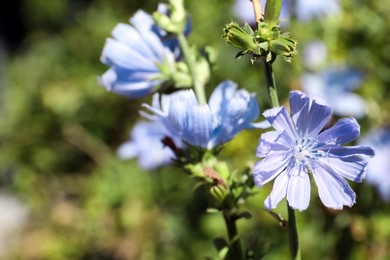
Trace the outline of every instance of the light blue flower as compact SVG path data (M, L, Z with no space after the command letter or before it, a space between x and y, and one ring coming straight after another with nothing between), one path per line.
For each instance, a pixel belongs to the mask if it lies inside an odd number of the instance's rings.
M332 67L324 70L318 73L307 73L303 75L301 79L302 89L309 95L315 95L322 96L329 104L337 115L350 116L360 118L366 115L367 111L367 106L363 98L352 92L358 88L363 79L363 74L358 70L351 68L339 67Z
M367 135L359 141L359 144L370 145L375 149L376 153L375 157L370 159L369 160L367 175L367 182L375 186L378 190L380 195L385 201L390 202L390 133L389 129L379 128L373 130Z
M328 57L328 51L326 46L323 41L319 40L314 40L306 43L302 53L303 59L303 63L307 69L311 70L315 70L325 64L326 61Z
M254 94L251 94L245 90L237 90L237 84L230 81L224 81L217 86L210 97L208 104L200 105L197 100L195 94L192 89L179 91L169 95L163 95L160 102L158 96L155 96L154 105L150 106L146 104L144 106L155 114L154 120L162 122L173 135L179 135L184 142L198 147L211 149L228 141L234 137L237 133L244 129L265 127L269 126L268 122L252 123L259 115L259 107Z
M295 10L298 20L303 22L307 22L313 19L318 19L329 16L334 16L340 14L340 5L338 0L300 0L296 1Z
M297 0L294 5L290 4L290 1L286 0L282 0L282 7L280 16L280 20L285 21L290 20L291 12L295 12L298 20L303 22L307 22L313 19L320 19L324 17L338 15L340 12L339 0ZM247 0L236 0L233 9L233 13L239 18L245 22L251 24L255 24L255 17L251 1ZM266 1L261 1L262 9L264 14ZM293 6L296 8L292 11Z
M164 81L164 78L161 69L165 67L170 68L175 67L175 63L179 55L179 47L177 39L167 37L167 33L156 25L151 15L150 15L139 9L130 20L131 25L119 23L113 30L112 33L113 38L107 38L100 60L111 68L102 75L99 80L101 84L109 91L131 98L139 98L150 94L156 91ZM159 11L165 11L167 6L160 4Z
M344 205L351 206L355 203L356 195L344 178L357 182L361 182L365 178L367 162L360 156L374 156L373 148L366 146L341 146L354 140L360 135L360 127L354 118L344 118L340 120L332 127L319 133L330 120L331 109L325 101L319 98L310 98L301 92L293 90L290 94L290 102L291 116L285 107L279 107L267 110L263 114L276 130L265 133L260 138L256 156L265 158L256 163L253 170L255 183L259 187L274 179L273 190L264 203L266 209L274 209L285 196L289 204L293 209L306 210L309 204L311 189L309 174L313 177L318 189L319 196L325 206L336 209L342 209Z
M255 16L253 8L253 4L248 0L236 0L235 2L232 10L233 14L243 21L249 24L255 24ZM284 21L289 19L289 14L288 9L287 0L283 0L282 5L281 13L280 16L280 20ZM266 1L261 1L261 4L263 13L264 13Z
M160 122L156 121L151 122L141 121L136 124L132 130L130 136L130 140L122 144L117 151L119 158L124 159L128 159L137 158L141 168L151 170L167 164L170 164L175 157L175 155L173 151L162 143L163 138L169 136L178 148L183 146L183 145L180 139L175 137L170 136L168 132Z

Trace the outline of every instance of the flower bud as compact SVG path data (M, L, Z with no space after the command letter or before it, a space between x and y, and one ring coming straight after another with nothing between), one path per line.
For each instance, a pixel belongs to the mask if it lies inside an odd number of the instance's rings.
M238 58L248 53L252 61L256 60L261 57L266 59L267 62L273 62L277 56L283 56L281 57L289 63L296 52L296 41L288 37L287 33L281 33L278 25L262 22L257 22L257 30L254 32L247 24L243 27L241 27L237 24L233 22L225 26L223 37L227 42L227 43L240 49L240 50L236 56Z
M210 193L220 204L224 204L223 203L225 199L229 193L229 189L221 185L212 185L210 189Z
M251 31L249 26L248 25L245 29L241 27L237 24L233 22L229 23L231 24L226 25L224 29L224 33L222 37L226 40L227 43L242 50L245 53L253 51L256 49L257 45L253 36L253 30L251 35L249 30L248 29L248 26Z
M297 45L296 41L290 38L286 37L279 37L279 38L272 40L269 47L270 51L276 54L277 55L281 55L286 62L291 62L292 57L296 54L296 45Z

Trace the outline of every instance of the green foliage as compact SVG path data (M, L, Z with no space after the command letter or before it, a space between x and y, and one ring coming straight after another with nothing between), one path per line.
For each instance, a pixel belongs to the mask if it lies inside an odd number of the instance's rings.
M21 48L6 60L6 74L2 76L0 116L0 188L17 196L30 209L30 216L21 236L10 250L6 259L200 259L205 256L216 258L226 255L226 237L224 224L221 215L205 213L210 206L200 189L194 189L195 182L174 166L150 172L142 171L134 161L121 161L115 157L115 148L128 138L128 132L138 118L140 104L151 100L130 101L105 91L95 79L107 69L98 61L105 39L117 22L125 22L139 8L154 12L157 1L130 1L118 0L64 1L24 0L22 8L29 31ZM312 39L323 39L329 49L328 64L343 63L355 65L366 72L364 83L358 91L369 103L370 114L361 121L363 135L372 126L389 124L390 112L390 30L390 1L344 0L343 12L339 17L306 23L291 22L289 30L301 47ZM390 257L390 206L381 200L373 188L364 183L353 186L357 195L357 204L352 208L337 212L323 208L314 190L309 210L297 214L303 254L307 259L371 259L385 259ZM245 185L249 184L248 172L241 173L256 161L255 150L261 131L254 130L241 133L224 147L218 159L227 161L227 165L217 165L216 170L225 178L225 169L240 169L229 181L237 183L233 192L248 200L242 206L241 218L237 223L242 238L249 247L244 250L254 259L284 259L288 252L287 233L272 216L263 210L262 204L271 187L264 187L249 199ZM231 21L230 9L233 1L198 1L186 1L185 5L192 15L193 29L189 39L200 46L209 45L219 50L215 63L214 81L208 84L212 88L221 80L229 78L257 94L262 110L268 108L264 79L259 68L242 59L234 63L235 49L225 44L220 36L223 25ZM275 75L282 100L287 97L288 90L299 88L298 82L302 71L300 54L289 64L274 61ZM286 211L281 208L275 212L286 217ZM217 251L212 244L215 237L224 237L216 241Z

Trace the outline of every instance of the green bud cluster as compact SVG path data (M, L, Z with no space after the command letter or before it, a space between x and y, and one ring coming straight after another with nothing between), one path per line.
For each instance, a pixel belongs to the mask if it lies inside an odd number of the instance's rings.
M285 61L290 62L292 58L296 53L296 47L297 43L294 39L290 38L288 33L282 33L278 25L273 25L263 22L257 22L257 30L255 31L247 24L243 27L231 21L223 30L224 32L222 36L226 41L229 44L237 48L241 49L236 56L236 59L246 54L250 55L252 61L262 58L266 59L267 62L273 62L279 54Z
M165 14L158 12L157 11L153 13L153 17L156 23L157 24L166 31L172 33L178 34L183 32L187 21L186 14L183 3L183 0L170 0L169 3L168 8L169 12L169 16Z
M257 44L254 37L253 36L253 32L249 25L245 24L243 28L237 24L233 22L230 23L224 28L224 32L223 37L229 44L242 50L242 54L244 54L252 52L257 48Z

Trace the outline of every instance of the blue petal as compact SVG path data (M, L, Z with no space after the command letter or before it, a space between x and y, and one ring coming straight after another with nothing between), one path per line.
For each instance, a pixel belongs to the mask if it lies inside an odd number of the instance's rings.
M235 115L238 120L236 122L238 131L248 127L252 121L258 118L260 110L254 94L251 94L245 90L241 89L242 90L237 91L229 104L228 115L229 119L231 115Z
M149 170L151 170L163 165L167 164L171 162L171 158L175 158L173 152L168 148L163 146L161 140L166 134L163 127L160 123L156 122L138 122L134 127L131 133L131 139L120 146L117 152L118 156L122 159L128 159L132 158L137 157L140 167ZM176 145L180 146L180 143L176 143Z
M348 147L340 146L328 145L326 146L322 146L318 148L317 149L326 153L330 156L343 157L347 157L357 155L362 155L371 157L375 155L374 151L371 147L367 146L346 146Z
M360 127L358 123L354 118L350 117L351 118L344 118L339 120L335 125L319 134L317 138L319 141L327 144L331 144L338 145L350 142L356 139L360 134Z
M181 92L180 91L178 92L173 94L167 95L168 94L163 94L161 97L161 102L157 96L157 98L153 97L153 104L151 104L155 107L159 107L166 115L168 115L171 102L172 98L176 97L176 95L180 95Z
M133 141L129 141L129 142L124 143L118 147L117 154L120 159L130 159L136 157L138 154L138 148L134 142Z
M194 93L192 90L183 90L172 94L169 106L168 119L173 127L181 136L184 141L199 147L206 148L211 137L212 129L212 116L209 108L207 105L199 106Z
M213 116L213 123L214 129L213 134L213 138L210 145L215 146L227 142L243 129L258 127L265 127L266 123L256 125L251 122L259 116L259 108L255 96L244 90L237 90L237 84L231 81L224 81L217 86L217 87L213 92L209 100L209 106Z
M142 10L138 10L129 20L132 25L139 31L145 31L150 30L153 25L155 24L153 19L151 15Z
M264 203L264 207L268 210L274 209L276 208L278 203L285 197L286 197L287 190L287 186L289 181L289 177L287 173L286 172L282 172L275 180L274 185L273 183L273 188L270 194L266 199Z
M148 58L149 59L156 59L156 56L154 54L145 42L144 40L136 29L129 25L120 23L113 29L112 34L114 38L128 46L130 48L136 50L144 56Z
M264 120L263 121L252 123L249 125L249 128L264 129L270 128L271 126L271 125L268 121Z
M334 173L330 168L325 165L319 165L311 162L310 166L315 181L317 186L319 195L321 200L325 206L330 208L337 209L342 209L344 205L351 207L355 203L356 195L347 182L340 176Z
M202 105L204 106L199 106L195 109L189 111L188 116L188 125L185 130L183 139L196 146L204 148L211 148L213 147L208 147L208 143L211 138L212 132L212 118L210 110L207 105Z
M131 98L138 98L143 97L153 92L154 87L160 83L157 81L140 81L124 82L126 81L120 82L116 81L116 74L111 70L109 70L99 78L99 83L103 86L109 91Z
M145 12L141 10L138 10L130 20L132 24L138 31L142 36L145 42L150 48L153 52L156 57L158 57L159 60L163 60L163 55L165 51L161 41L161 39L158 34L154 31L153 30L154 23L153 19L150 15Z
M184 130L187 126L188 116L187 104L182 100L173 99L171 100L175 100L175 102L171 102L170 105L168 115L168 120L172 127L178 134L182 136Z
M292 117L294 121L297 121L299 116L303 113L305 117L307 117L309 109L310 101L309 97L300 91L291 91L290 94L289 99L289 103Z
M290 94L290 105L292 117L296 125L297 131L301 138L308 137L312 137L317 135L323 128L330 119L331 109L327 103L323 99L317 98L311 99L300 91L291 91Z
M366 175L366 170L367 162L363 159L359 157L355 156L344 158L334 158L330 157L322 158L317 159L324 164L328 165L335 173L339 174L345 178L355 182L362 182Z
M231 81L227 80L222 82L214 89L214 90L211 95L208 103L211 110L215 114L220 115L221 118L225 117L226 113L226 109L228 108L228 104L230 100L234 95L235 92L237 88L237 84Z
M136 51L117 41L112 39L107 39L105 45L103 49L101 60L104 64L110 65L114 64L125 68L131 70L154 71L156 71L156 67L155 63L151 60L149 60Z
M124 92L124 96L135 97L141 97L142 93L149 94L153 92L155 87L162 82L159 80L150 80L157 74L154 72L132 71L121 67L113 66L102 75L99 79L99 83L103 86L109 91L120 93ZM133 93L137 93L141 91L140 95L136 95Z
M289 175L289 181L287 189L287 199L288 203L293 209L297 209L300 211L307 209L309 204L310 198L310 191L311 189L310 184L310 180L306 168L304 164L295 164L290 169L290 165L287 170Z
M256 163L253 168L254 180L257 186L260 188L266 183L270 181L276 177L280 172L284 171L293 155L291 151L282 152L270 154L270 155Z
M226 108L222 108L224 109L226 114L221 117L221 115L216 115L212 109L214 115L214 119L217 118L213 123L218 126L215 128L214 135L216 138L215 143L216 145L221 144L229 140L235 136L239 132L244 129L251 128L251 122L257 118L259 114L259 110L258 105L254 97L244 90L239 90L235 94L229 101Z
M257 148L256 156L259 157L264 157L268 155L270 153L282 151L288 151L290 148L292 142L290 138L285 132L271 131L262 134Z
M298 135L296 131L293 123L286 108L284 107L277 107L265 111L263 114L264 116L276 130L281 132L285 131L293 141L298 139Z

